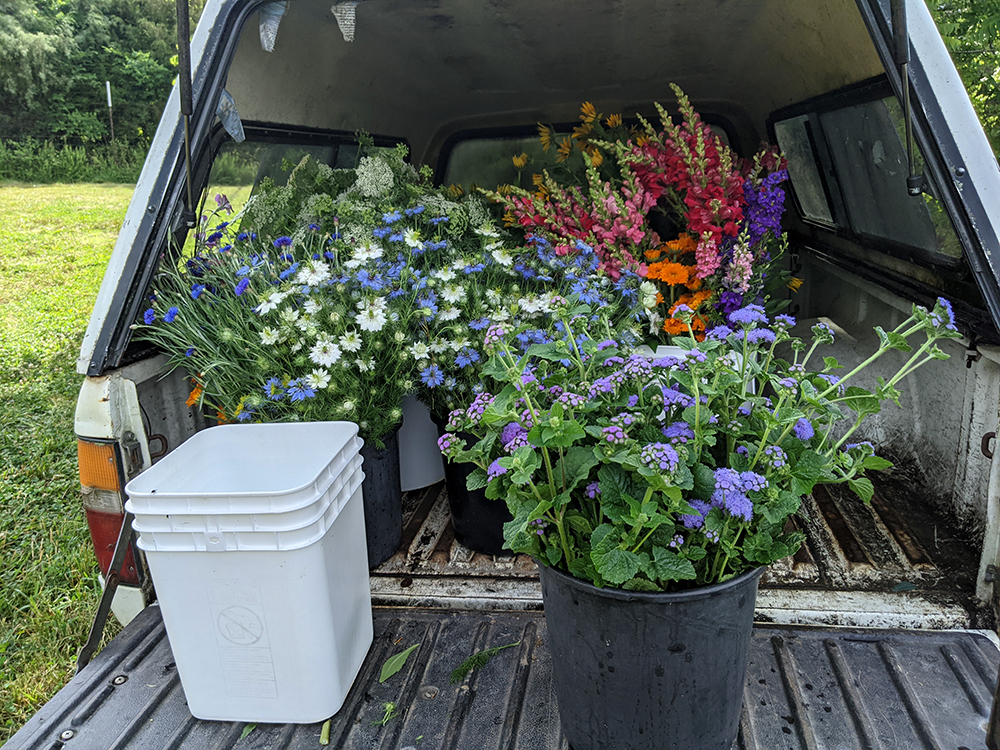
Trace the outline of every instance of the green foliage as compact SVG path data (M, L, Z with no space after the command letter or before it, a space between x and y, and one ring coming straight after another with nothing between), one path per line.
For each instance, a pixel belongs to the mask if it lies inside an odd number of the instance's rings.
M0 189L0 244L12 250L0 255L0 373L0 505L4 510L0 523L0 641L0 745L18 729L73 676L75 656L85 639L100 596L96 563L80 502L72 419L81 381L74 368L77 347L132 191L126 186L100 186L24 188L6 185ZM118 631L113 621L107 629L107 638Z
M957 67L995 152L1000 151L1000 3L995 0L928 0L928 5Z
M135 183L146 156L145 145L133 145L117 140L107 144L94 144L87 146L59 145L51 141L40 142L30 138L23 141L0 141L0 178L29 183L81 182Z
M419 644L414 644L403 651L392 656L384 662L378 682L383 683L402 669L410 655L419 647Z
M482 668L494 658L503 650L520 645L520 641L483 650L474 654L460 664L450 675L450 684L456 684L462 682L468 674L474 670Z
M90 144L107 140L110 134L104 81L111 81L116 140L143 145L157 123L174 76L170 59L175 51L175 13L173 4L162 0L54 0L45 3L28 0L7 0L0 16L0 87L6 105L0 109L0 137L22 140L29 137L42 139L59 138L71 144Z

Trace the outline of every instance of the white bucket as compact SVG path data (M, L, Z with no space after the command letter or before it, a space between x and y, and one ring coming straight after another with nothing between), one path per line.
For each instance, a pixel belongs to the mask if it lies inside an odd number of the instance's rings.
M425 487L443 480L445 476L443 458L437 444L438 437L437 428L431 420L428 408L413 395L404 398L402 406L403 420L399 435L400 477L402 490L407 491Z
M201 719L277 723L315 723L330 717L341 707L371 645L373 634L360 470L357 466L356 426L350 423L304 423L218 427L199 433L127 486L136 520L139 547L145 551L188 706L194 716ZM182 510L183 525L170 529L173 508ZM345 476L337 468L354 467ZM208 512L197 514L203 503Z

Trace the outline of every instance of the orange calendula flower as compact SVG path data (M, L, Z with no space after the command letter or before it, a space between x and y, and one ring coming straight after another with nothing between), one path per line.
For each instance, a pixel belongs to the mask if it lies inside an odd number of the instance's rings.
M670 286L684 285L688 284L692 276L692 272L696 270L695 267L668 261L662 261L649 265L647 272L647 277L653 279L661 281Z
M539 137L543 150L547 152L552 145L554 133L546 126L538 122L537 126Z
M557 151L558 153L557 158L557 162L565 162L569 157L573 148L572 140L568 137L564 137L560 142Z
M659 305L664 304L665 300L662 294L658 291L656 295L656 304Z
M229 421L224 411L220 410L217 410L216 417L217 421L221 423L228 423Z
M598 116L596 109L591 102L584 102L581 107L580 113L580 118L583 122L588 124L593 122Z
M671 317L666 319L663 324L662 329L667 333L673 335L678 335L687 332L687 325Z
M196 383L194 388L191 392L185 403L189 407L193 406L197 404L203 392L203 389L201 385Z
M620 114L612 114L607 118L606 122L607 128L613 128L621 126L622 122L622 118Z
M513 157L512 158L513 163L516 168L520 169L525 167L527 163L528 157L527 153L523 152L521 154Z
M690 253L696 250L697 244L695 240L690 234L684 233L674 240L664 243L664 248L675 253Z

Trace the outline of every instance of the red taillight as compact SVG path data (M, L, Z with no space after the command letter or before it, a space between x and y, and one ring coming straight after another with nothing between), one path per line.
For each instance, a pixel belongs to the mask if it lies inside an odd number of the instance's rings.
M121 452L115 442L78 439L78 457L83 503L95 553L102 573L107 577L115 548L124 520L124 504L121 490L124 473L121 463ZM133 551L130 546L120 572L120 582L137 585L141 583Z

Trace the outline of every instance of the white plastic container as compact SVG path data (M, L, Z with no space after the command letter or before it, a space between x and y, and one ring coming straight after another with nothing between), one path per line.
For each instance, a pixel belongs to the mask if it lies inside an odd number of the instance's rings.
M145 551L190 713L201 719L282 723L315 723L339 711L371 645L373 634L361 485L363 474L357 466L357 427L349 422L221 426L199 433L126 486L139 534L138 546ZM176 508L184 518L183 528L166 529ZM201 528L194 528L201 508ZM342 476L337 467L353 470Z
M443 458L437 444L438 434L427 407L412 395L407 395L402 402L403 420L399 435L399 445L401 490L407 491L426 487L443 480L445 476Z

